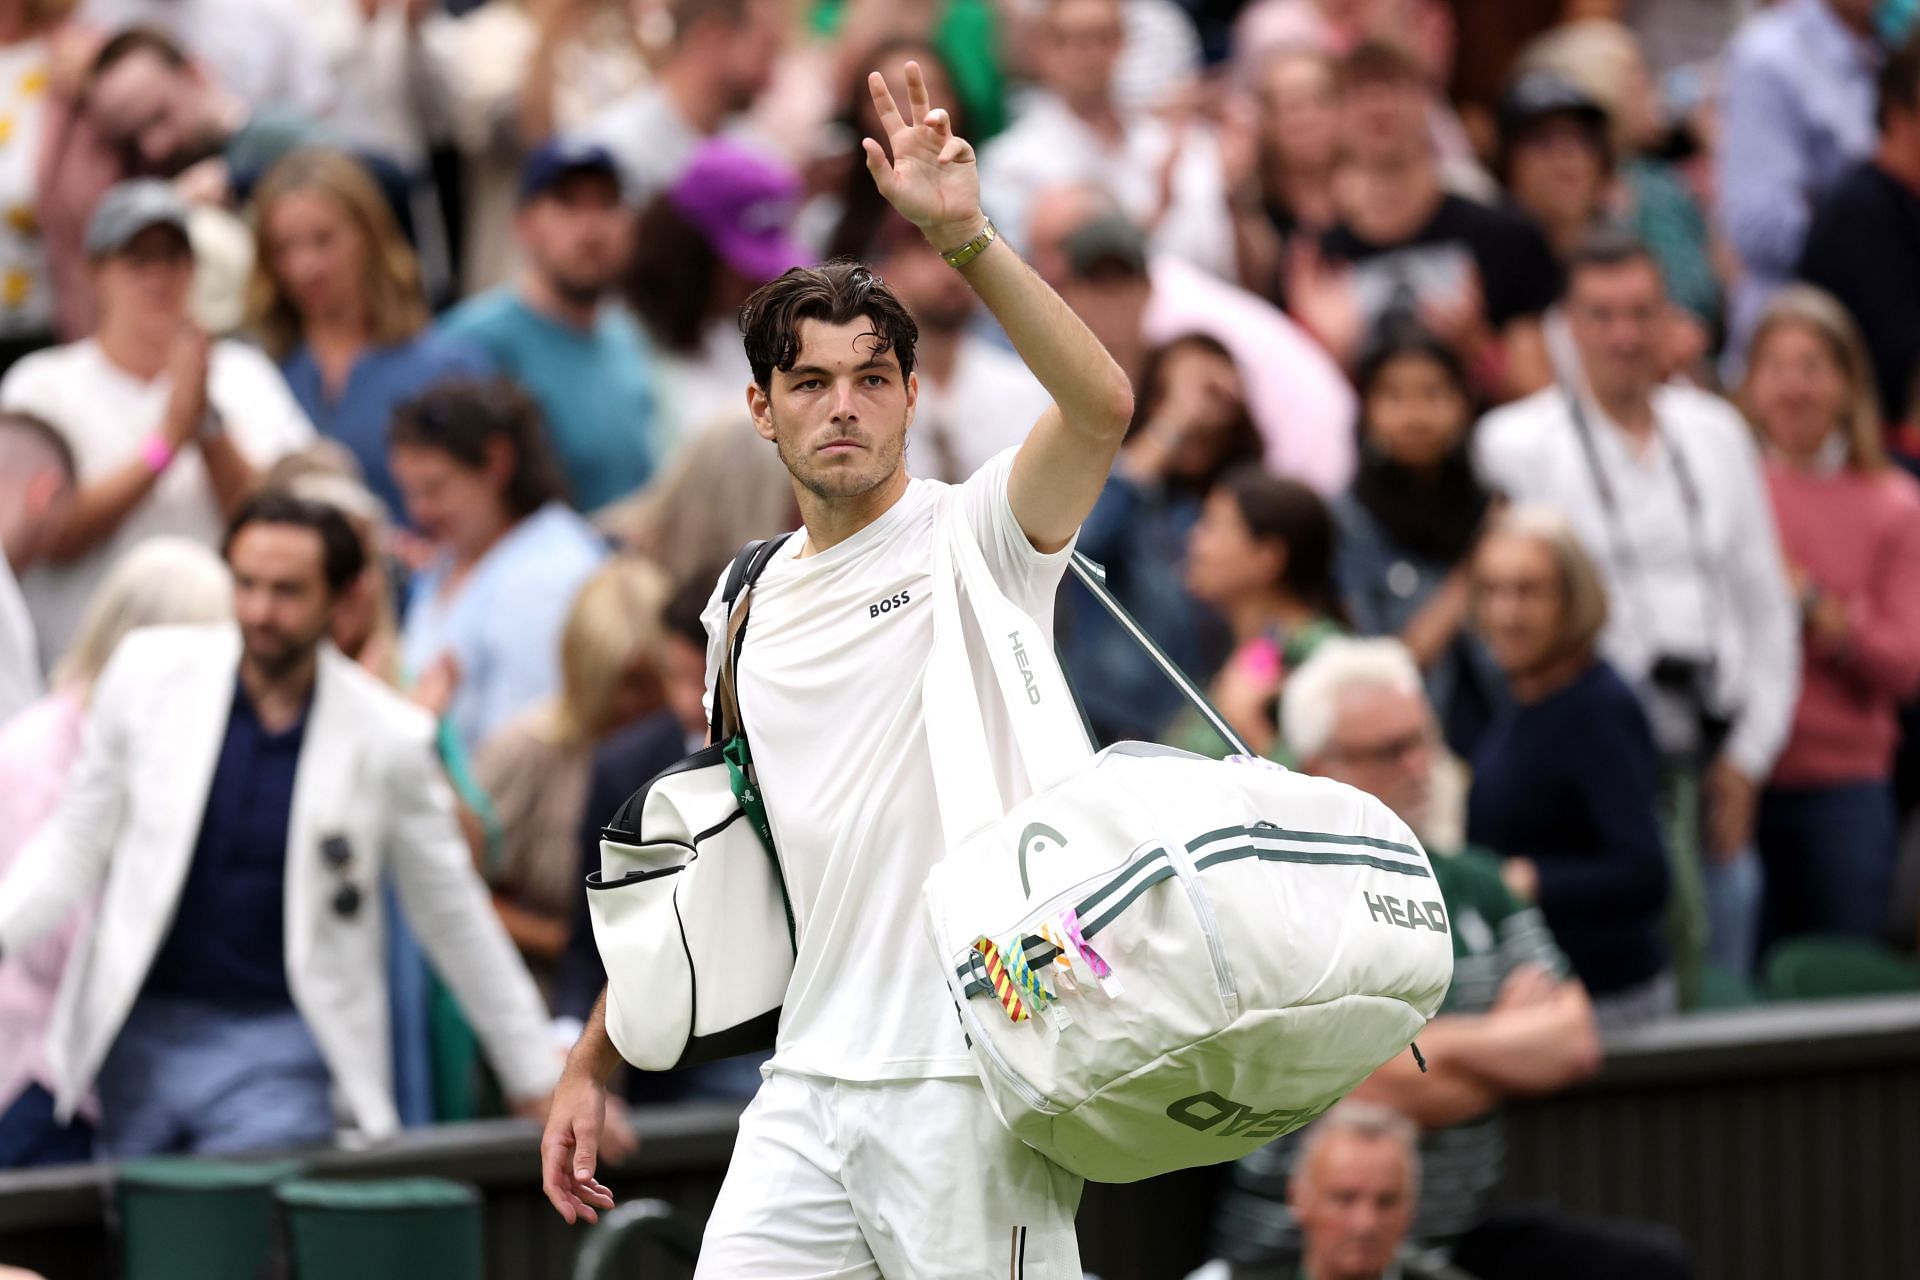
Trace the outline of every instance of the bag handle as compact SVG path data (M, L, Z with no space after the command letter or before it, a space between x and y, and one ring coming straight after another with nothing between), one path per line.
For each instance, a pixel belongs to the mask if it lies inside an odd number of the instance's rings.
M768 539L748 542L735 557L722 592L722 600L730 609L721 665L716 675L715 693L710 721L710 743L721 744L745 732L738 699L737 666L744 642L753 586L789 536L790 532Z
M1106 610L1127 635L1145 652L1149 659L1170 681L1194 709L1237 755L1257 755L1193 682L1150 636L1125 608L1106 585L1104 568L1076 549L1069 564L1072 573Z

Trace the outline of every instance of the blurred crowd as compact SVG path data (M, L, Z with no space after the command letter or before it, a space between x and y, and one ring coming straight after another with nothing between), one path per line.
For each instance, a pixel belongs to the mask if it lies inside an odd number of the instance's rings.
M1911 825L1920 787L1920 49L1900 0L73 0L0 1L0 1167L108 1155L248 1149L536 1107L600 982L582 888L605 816L703 737L704 605L738 546L798 522L786 471L747 417L738 306L785 269L850 254L876 266L920 325L910 471L955 482L1025 435L1046 399L959 277L874 191L860 139L881 136L863 77L915 61L978 152L986 211L1134 379L1138 415L1079 547L1254 751L1371 791L1409 821L1435 858L1460 968L1419 1070L1392 1062L1303 1154L1285 1140L1240 1167L1215 1227L1222 1274L1256 1276L1307 1249L1312 1277L1381 1275L1402 1239L1449 1248L1455 1275L1685 1274L1671 1243L1625 1226L1493 1213L1502 1101L1565 1087L1598 1069L1601 1030L1789 994L1807 971L1910 977L1920 884ZM1071 583L1060 598L1059 641L1094 734L1229 752L1094 600ZM317 685L283 707L236 671L236 610L317 661ZM635 1099L746 1095L753 1063L630 1084Z

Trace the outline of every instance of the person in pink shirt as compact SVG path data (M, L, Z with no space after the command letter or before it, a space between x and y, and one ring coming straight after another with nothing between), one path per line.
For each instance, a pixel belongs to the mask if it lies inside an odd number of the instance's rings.
M1797 285L1776 295L1756 330L1741 404L1768 454L1766 473L1781 540L1801 606L1804 629L1802 690L1789 739L1761 801L1757 834L1766 874L1761 945L1811 931L1874 936L1880 929L1895 859L1896 815L1890 780L1897 739L1896 708L1920 691L1920 485L1886 461L1869 357L1855 324L1831 294Z
M231 613L231 586L225 567L213 552L187 539L165 537L141 542L117 563L90 600L77 639L54 674L49 692L0 725L0 874L4 872L56 806L80 747L90 689L123 636L137 627L215 621ZM53 1075L46 1058L45 1035L70 949L91 920L91 909L82 907L65 924L0 966L0 1169L83 1161L91 1154L91 1128L83 1119L62 1127L53 1118Z

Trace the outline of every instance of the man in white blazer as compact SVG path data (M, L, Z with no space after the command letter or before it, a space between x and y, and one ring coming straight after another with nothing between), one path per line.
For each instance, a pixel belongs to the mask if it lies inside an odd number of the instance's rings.
M390 880L428 956L459 999L518 1111L539 1115L558 1072L538 992L494 915L456 824L452 798L436 756L431 718L340 655L325 639L338 595L365 569L360 543L337 512L283 494L254 497L235 516L226 540L238 626L148 628L123 641L97 684L79 758L59 807L0 883L0 963L98 891L98 922L70 960L48 1035L62 1120L96 1087L102 1102L102 1154L207 1153L294 1147L331 1141L342 1127L378 1139L398 1127L392 1084L382 880Z

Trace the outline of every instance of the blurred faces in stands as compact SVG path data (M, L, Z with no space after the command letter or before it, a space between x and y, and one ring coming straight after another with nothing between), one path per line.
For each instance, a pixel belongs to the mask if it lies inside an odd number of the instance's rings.
M1608 117L1604 108L1575 85L1550 70L1524 72L1509 91L1501 106L1501 169L1514 203L1535 220L1563 262L1602 214L1607 195L1611 163Z
M1288 1199L1302 1235L1302 1274L1317 1280L1376 1280L1389 1272L1411 1225L1418 1196L1419 1160L1413 1123L1383 1108L1348 1102L1334 1109L1311 1129L1289 1182Z
M246 658L255 670L271 679L287 676L302 668L329 632L336 595L328 583L328 547L319 530L295 524L260 521L244 525L233 536L226 550L234 585L234 614L241 631Z
M124 149L135 171L171 176L218 151L244 108L218 88L166 37L136 29L110 39L97 56L87 81L84 103L91 121L107 141Z
M1347 159L1364 168L1389 170L1406 168L1432 159L1427 117L1430 92L1416 63L1407 55L1385 44L1362 45L1341 67L1338 87L1339 139Z
M182 226L172 222L157 222L139 231L119 248L96 258L93 273L101 329L141 332L154 342L170 342L187 322L189 296L193 280L195 263L192 247Z
M1643 403L1662 376L1667 307L1662 279L1657 264L1642 248L1606 261L1576 262L1569 277L1565 306L1571 333L1590 387L1603 408Z
M524 196L517 218L518 237L535 280L567 309L590 310L616 284L632 256L634 240L634 213L625 202L615 164L603 149L583 146L576 154L557 154L558 171L539 180Z
M1432 473L1460 448L1473 419L1473 409L1457 365L1450 364L1437 348L1410 343L1378 364L1364 381L1362 419L1366 445L1390 461L1415 472Z
M1275 52L1264 64L1254 88L1259 109L1262 145L1269 172L1280 174L1329 174L1337 161L1341 119L1333 63L1324 55L1307 49L1289 48Z
M1855 468L1872 469L1885 464L1885 454L1870 362L1856 324L1834 297L1810 286L1791 286L1773 298L1750 347L1747 378L1740 396L1741 408L1766 445L1797 465L1817 467L1825 452Z
M1392 639L1329 642L1289 683L1283 711L1285 736L1306 772L1345 783L1380 799L1417 833L1429 829L1437 733L1418 670L1404 647Z
M1076 113L1088 116L1113 110L1113 75L1125 42L1125 27L1117 0L1052 0L1039 29L1040 46L1037 52L1042 81Z
M670 0L666 6L675 26L674 62L699 76L722 117L746 111L770 84L785 42L784 7L774 0Z
M1608 616L1606 589L1598 568L1565 518L1551 508L1521 505L1498 515L1481 541L1473 565L1473 610L1478 629L1499 667L1507 674L1516 696L1527 702L1558 685L1559 678L1580 672L1592 661L1595 644Z

